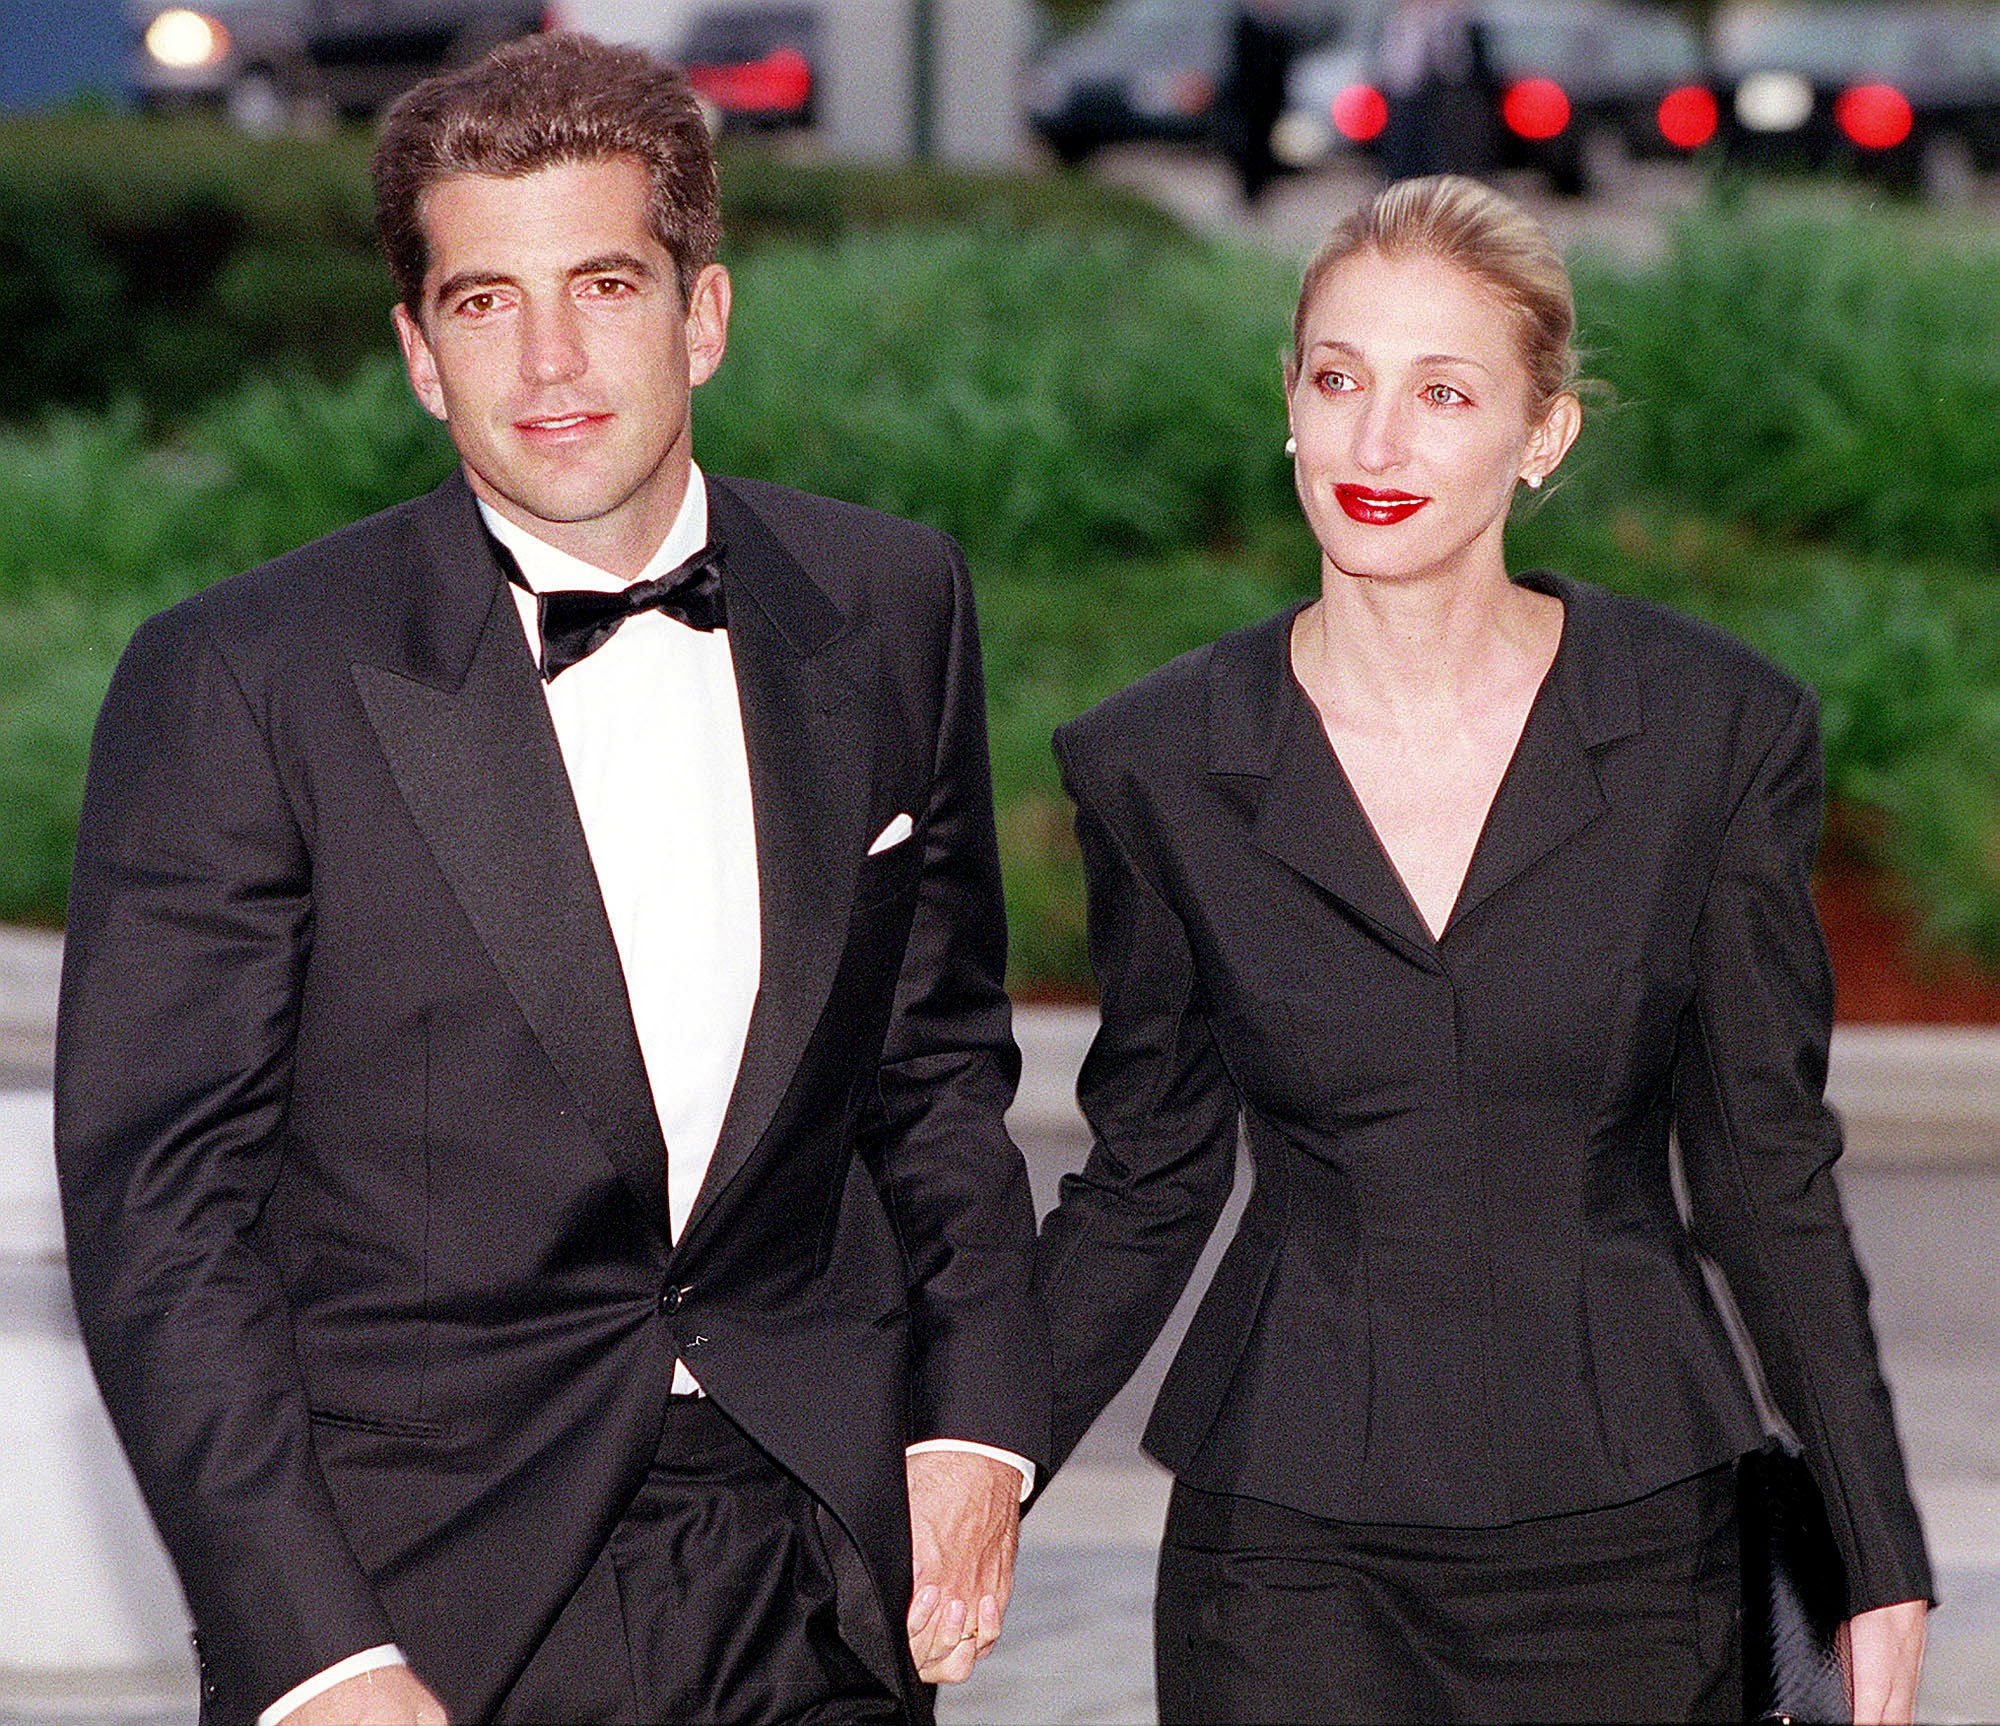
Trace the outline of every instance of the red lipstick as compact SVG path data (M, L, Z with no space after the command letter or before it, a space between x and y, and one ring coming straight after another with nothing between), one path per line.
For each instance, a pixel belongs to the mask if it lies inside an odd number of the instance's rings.
M1340 484L1335 487L1336 498L1345 513L1352 519L1367 525L1394 525L1407 519L1431 501L1429 497L1392 490L1380 490L1352 484Z

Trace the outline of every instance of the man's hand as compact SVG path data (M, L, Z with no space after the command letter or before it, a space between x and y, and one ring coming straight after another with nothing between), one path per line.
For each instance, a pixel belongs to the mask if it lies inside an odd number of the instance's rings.
M928 1683L962 1683L997 1639L1010 1595L1019 1524L1020 1472L1005 1464L972 1452L929 1451L907 1457L906 1466L911 1519L914 1590L906 1625L912 1656L921 1678Z
M283 1717L280 1726L447 1726L447 1716L441 1703L405 1664L392 1664L350 1677L326 1690Z
M1845 1628L1855 1726L1911 1726L1926 1636L1927 1603L1919 1600L1898 1603L1863 1612L1849 1620Z

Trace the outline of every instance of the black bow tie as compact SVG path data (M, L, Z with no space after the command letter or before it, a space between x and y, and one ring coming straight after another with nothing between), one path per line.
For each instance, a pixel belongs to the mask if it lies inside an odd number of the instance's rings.
M618 591L562 590L535 593L542 641L542 678L548 682L605 644L628 617L650 608L659 610L704 633L726 627L726 614L722 581L723 546L711 542L679 566L657 579L635 582ZM525 588L526 584L509 558L506 563L510 579Z

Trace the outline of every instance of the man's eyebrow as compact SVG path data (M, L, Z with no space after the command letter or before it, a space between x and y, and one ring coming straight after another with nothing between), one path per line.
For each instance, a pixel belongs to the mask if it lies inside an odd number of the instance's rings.
M636 255L625 252L613 252L590 258L575 266L568 273L571 279L585 276L610 273L634 274L648 280L653 279L656 273L652 266Z
M432 292L431 298L433 305L441 305L454 296L475 289L511 285L513 279L501 272L481 269L468 269L457 273L440 282Z

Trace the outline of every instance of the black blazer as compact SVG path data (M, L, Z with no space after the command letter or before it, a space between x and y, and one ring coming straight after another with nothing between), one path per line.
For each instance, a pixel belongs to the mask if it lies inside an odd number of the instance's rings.
M609 930L530 653L466 487L457 477L437 491L210 590L144 625L122 661L98 727L77 855L57 1046L57 1138L76 1302L99 1381L186 1588L203 1654L208 1718L245 1719L295 1683L359 1648L397 1640L458 1720L489 1713L598 1550L649 1465L676 1356L860 1543L896 1648L910 1583L903 1446L944 1434L1046 1455L1046 1354L1030 1286L1033 1216L1022 1162L1000 1124L1018 1069L1002 982L1004 942L974 619L962 560L942 535L766 485L710 480L752 780L762 911L762 986L715 1158L679 1244L668 1242L664 1150ZM870 840L904 811L917 837L871 857Z
M1043 1226L1038 1266L1057 1340L1056 1453L1064 1456L1145 1353L1186 1281L1231 1186L1241 1113L1256 1177L1244 1218L1165 1383L1146 1446L1186 1482L1338 1519L1481 1526L1617 1503L1724 1461L1760 1441L1760 1420L1696 1257L1708 1253L1727 1274L1779 1407L1804 1440L1852 1571L1855 1608L1926 1595L1931 1583L1832 1171L1841 1136L1823 1101L1831 981L1807 886L1819 832L1820 776L1813 698L1738 643L1661 610L1555 577L1527 577L1566 605L1565 629L1441 940L1432 940L1368 826L1289 664L1290 611L1177 660L1058 732L1055 746L1078 813L1104 1019L1078 1087L1097 1145ZM1685 1226L1675 1204L1669 1145L1677 1132L1693 1216Z

